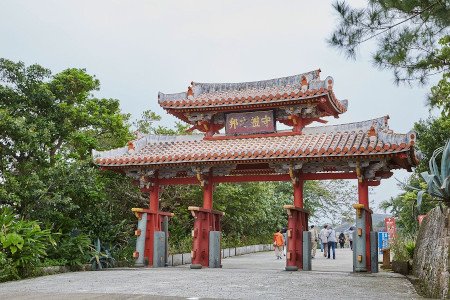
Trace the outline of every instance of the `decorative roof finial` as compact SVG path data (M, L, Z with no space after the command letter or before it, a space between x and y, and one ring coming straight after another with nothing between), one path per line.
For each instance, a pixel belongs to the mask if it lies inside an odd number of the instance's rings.
M308 80L307 82L306 76L302 76L301 81L301 90L303 93L307 91L308 89Z
M193 90L191 86L189 86L188 89L187 93L187 97L190 101L191 100L195 97L194 96Z
M368 133L368 135L370 142L374 142L376 138L377 134L374 126L372 125L369 130Z

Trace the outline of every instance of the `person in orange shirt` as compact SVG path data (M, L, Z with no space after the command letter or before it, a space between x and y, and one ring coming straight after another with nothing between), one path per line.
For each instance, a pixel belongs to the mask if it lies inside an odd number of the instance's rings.
M282 249L284 244L284 240L283 236L280 232L280 229L277 229L277 230L273 237L275 252L277 259L282 259L281 252L282 254Z

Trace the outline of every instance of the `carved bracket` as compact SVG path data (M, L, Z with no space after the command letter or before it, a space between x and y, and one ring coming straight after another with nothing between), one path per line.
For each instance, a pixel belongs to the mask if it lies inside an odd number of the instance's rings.
M198 166L196 167L192 167L192 170L196 177L202 187L206 185L208 182L205 175L206 175L210 172L210 168L208 167L202 167Z
M362 182L364 179L363 175L362 168L369 166L370 162L368 161L361 161L357 160L356 162L348 162L348 165L353 168L355 168L355 170L358 180L358 182Z

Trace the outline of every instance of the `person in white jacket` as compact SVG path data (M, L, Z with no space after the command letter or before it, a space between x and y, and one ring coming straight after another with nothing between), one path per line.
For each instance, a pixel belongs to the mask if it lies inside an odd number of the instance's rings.
M319 238L323 246L324 252L324 257L327 257L328 241L328 236L327 238L328 233L327 229L327 225L324 225L324 226L321 230L319 234Z

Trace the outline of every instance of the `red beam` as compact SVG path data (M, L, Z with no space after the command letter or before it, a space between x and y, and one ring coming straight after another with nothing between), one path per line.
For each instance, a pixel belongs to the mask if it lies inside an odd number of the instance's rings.
M357 179L357 176L355 172L347 172L343 173L302 173L299 178L299 179L304 180L328 180L349 179Z
M291 177L287 174L267 174L265 175L252 175L230 176L219 176L213 177L213 182L216 183L225 183L248 182L281 181L289 181Z
M279 181L291 181L289 174L267 174L265 175L246 175L224 176L216 176L212 178L213 183L226 183L249 182ZM351 172L349 173L304 173L300 175L299 180L326 180L349 179L357 179L357 173ZM179 178L159 179L159 185L180 185L195 184L199 184L198 178L194 177L187 177L185 178Z
M200 183L196 177L186 177L184 178L173 178L163 179L159 179L159 184L162 185L183 185L196 184L200 184Z

